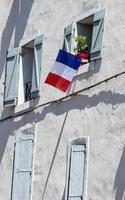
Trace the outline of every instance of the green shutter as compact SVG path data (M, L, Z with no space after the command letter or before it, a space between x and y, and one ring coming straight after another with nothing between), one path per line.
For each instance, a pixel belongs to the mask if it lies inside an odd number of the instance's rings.
M103 38L104 24L104 20L105 10L103 10L105 9L101 10L97 12L94 14L93 25L92 41L92 43L90 53L91 54L90 57L91 60L99 59L101 56L102 42Z
M34 62L33 67L32 78L32 82L31 93L33 98L37 97L39 96L40 84L41 80L40 80L42 60L42 47L43 41L43 37L42 35L38 37L34 40Z
M18 134L17 134L16 138L15 147L14 166L13 169L14 169L13 173L13 177L12 190L11 200L29 200L31 195L31 186L32 170L33 152L34 131L34 129L33 128L29 128L24 130Z
M6 63L5 77L5 81L4 98L4 106L13 106L17 104L18 87L19 68L19 62L18 64L19 56L19 49L17 48L13 48L15 49L10 49L7 54Z
M71 52L72 40L72 24L68 26L64 29L64 39L63 50L68 51L66 52Z
M67 195L66 200L79 200L83 199L83 193L84 183L85 165L85 145L72 145L70 151L70 161L69 161L68 184Z

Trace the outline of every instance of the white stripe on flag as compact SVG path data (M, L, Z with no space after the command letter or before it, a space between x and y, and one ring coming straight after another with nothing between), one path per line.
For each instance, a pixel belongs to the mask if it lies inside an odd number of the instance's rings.
M53 66L51 70L52 73L60 76L67 80L72 81L74 75L76 74L76 70L73 69L69 67L68 66L56 61Z

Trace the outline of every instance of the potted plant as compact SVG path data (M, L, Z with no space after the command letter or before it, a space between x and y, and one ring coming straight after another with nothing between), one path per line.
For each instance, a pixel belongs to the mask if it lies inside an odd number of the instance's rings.
M75 55L81 59L81 64L85 64L88 63L89 57L88 48L87 41L87 37L82 35L79 35L74 38L76 43L75 48L74 46Z

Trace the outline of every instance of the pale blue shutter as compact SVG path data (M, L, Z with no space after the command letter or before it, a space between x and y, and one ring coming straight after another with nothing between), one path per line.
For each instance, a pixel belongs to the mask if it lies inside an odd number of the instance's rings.
M92 43L90 52L91 56L90 54L90 59L93 60L97 59L101 57L102 41L103 37L104 25L104 20L105 10L103 10L105 9L101 10L94 14L93 25L92 41Z
M42 58L42 49L43 41L43 37L42 35L38 37L34 40L34 62L33 67L32 78L32 82L31 93L33 98L37 97L38 95L39 97L40 84L41 80L40 79L41 72Z
M64 39L63 50L68 51L66 52L71 52L72 38L72 25L67 26L64 30Z
M28 129L26 129L19 134L16 138L15 149L14 169L13 176L13 180L12 191L11 200L29 200L31 195L31 186L32 168L33 149L34 133L34 129L32 128Z
M84 181L85 165L85 145L72 145L71 148L70 160L69 177L68 191L68 195L67 200L79 200L84 199L83 196Z
M13 106L17 104L18 86L19 69L19 62L18 64L19 56L19 49L17 48L13 48L15 49L10 49L7 54L6 63L5 78L5 82L4 99L4 106Z

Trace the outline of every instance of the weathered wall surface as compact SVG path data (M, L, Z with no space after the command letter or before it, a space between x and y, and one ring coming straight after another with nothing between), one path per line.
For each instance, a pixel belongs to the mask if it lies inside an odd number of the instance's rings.
M124 151L125 137L124 133L125 125L125 96L123 87L125 83L124 75L89 90L78 94L62 102L47 105L44 107L39 109L32 113L32 112L25 116L19 117L15 120L15 131L21 127L23 128L27 125L31 125L36 124L36 134L35 155L34 160L33 199L44 199L48 200L51 198L58 200L63 198L65 187L66 167L67 161L66 162L67 146L71 140L80 137L89 136L90 143L89 148L88 176L87 180L88 194L87 192L88 199L96 200L99 199L106 199L110 200L117 199L122 199L124 193L125 183L124 179L125 153Z
M89 200L121 200L124 198L125 182L124 170L125 166L125 151L124 147L125 141L125 136L124 132L125 126L125 88L124 90L125 81L124 74L107 82L101 84L64 100L65 101L49 104L38 108L33 111L18 117L13 117L7 120L0 122L0 180L2 180L0 184L0 198L6 200L10 200L14 141L14 134L19 130L34 125L36 129L36 139L34 153L34 165L33 192L32 196L34 200L48 200L52 199L59 200L64 200L66 168L66 162L67 146L72 139L85 136L89 137L89 156L87 185L88 189L87 196ZM41 95L39 104L62 97L64 94L55 89L44 84L43 83L56 56L59 48L62 48L63 38L63 34L64 28L72 22L74 16L79 14L88 8L100 4L100 7L106 9L102 59L100 69L84 74L78 75L74 80L75 87L74 91L80 90L119 73L124 71L125 57L124 51L125 47L124 33L125 29L125 25L124 21L125 15L124 10L125 4L123 0L97 1L85 1L81 0L77 1L70 0L57 1L55 0L43 2L39 0L5 1L0 0L1 9L0 16L0 33L1 41L0 64L0 104L1 118L4 118L14 112L13 108L3 108L4 73L6 52L9 47L14 47L18 46L22 38L29 38L36 34L44 34L43 53L43 60L41 82ZM28 106L24 104L19 110Z
M67 146L72 139L79 137L89 136L90 143L89 146L88 180L88 199L96 200L97 199L122 199L124 193L125 185L124 177L125 155L124 147L125 141L125 136L124 132L125 126L125 100L124 87L125 81L124 76L116 78L109 82L107 82L89 90L78 94L62 102L59 102L52 105L50 104L26 115L18 117L14 121L12 120L2 123L1 130L1 141L0 146L1 150L0 177L3 181L0 185L0 193L4 199L9 199L11 179L13 154L13 133L20 129L23 129L29 126L35 125L36 129L36 138L34 160L33 196L33 199L41 199L43 195L45 200L49 200L50 198L59 199L63 199L65 186Z

